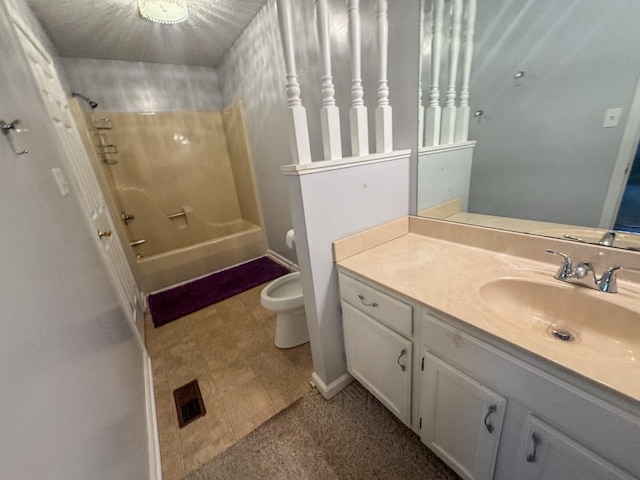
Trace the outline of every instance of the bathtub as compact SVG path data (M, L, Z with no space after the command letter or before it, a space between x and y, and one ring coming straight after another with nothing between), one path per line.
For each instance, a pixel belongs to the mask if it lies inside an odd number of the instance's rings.
M146 292L153 292L244 262L264 255L267 249L265 235L261 228L248 222L243 223L244 228L234 233L207 241L157 254L138 258L136 267L139 286Z

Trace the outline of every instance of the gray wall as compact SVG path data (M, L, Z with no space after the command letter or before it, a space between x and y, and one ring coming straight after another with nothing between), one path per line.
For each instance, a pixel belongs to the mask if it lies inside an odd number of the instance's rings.
M51 168L66 168L65 160L58 150L55 126L48 118L31 77L2 0L0 7L0 101L3 120L20 119L31 127L23 140L30 153L17 157L12 153L6 140L0 137L0 221L5 227L0 244L2 275L0 330L0 379L2 386L2 408L0 412L0 479L23 478L62 480L82 480L90 478L149 478L148 450L142 351L124 314L101 261L95 232L83 218L85 213L79 204L75 187L70 181L71 195L61 197L52 176Z
M60 62L67 77L70 90L84 95L99 103L98 110L129 112L174 111L186 110L197 111L217 111L223 108L216 69L204 67L79 58L61 57Z
M264 214L269 248L296 262L295 252L285 247L284 238L291 225L287 187L279 166L293 163L288 141L284 62L274 0L270 0L229 51L217 68L196 67L76 58L61 59L71 89L83 94L100 103L99 109L118 111L217 110L239 99L244 99L250 141L258 182L258 188ZM393 108L395 149L415 149L417 124L419 0L406 0L402 2L389 2L389 70L390 100ZM322 153L319 114L321 105L320 86L321 71L313 2L294 2L294 18L297 58L303 101L307 109L313 158L321 161ZM342 0L330 0L334 79L337 103L341 110L343 149L345 156L350 155L348 120L351 81L346 8ZM376 104L377 62L375 0L364 0L362 4L363 80L365 91L365 103L369 110L371 151L375 145L373 116ZM414 179L416 160L412 157Z
M597 227L630 106L640 72L640 29L637 25L640 14L640 3L634 0L617 0L610 2L591 0L553 1L487 0L478 5L477 39L471 88L471 111L484 110L481 122L471 121L470 138L479 140L474 153L469 210L474 212ZM605 110L612 107L626 108L617 128L602 128ZM520 69L526 74L518 86L512 75Z
M218 68L224 104L241 98L245 101L249 133L256 169L270 248L293 260L295 254L284 245L285 232L291 227L287 187L279 166L293 163L287 138L287 118L285 84L285 70L274 0L270 0L226 55ZM394 148L415 150L417 123L419 0L407 0L402 2L389 2L389 34L390 38L389 67L390 98L394 117ZM302 101L307 110L312 156L316 160L323 160L319 114L321 106L321 68L313 2L293 2L294 33L297 67L302 93ZM344 1L330 0L333 72L337 103L340 108L344 156L350 156L348 117L351 78L349 61L348 20ZM375 145L373 116L376 104L377 62L375 0L361 1L364 99L369 113L371 152Z
M296 262L296 256L284 243L286 232L292 228L286 183L279 166L291 163L287 133L286 101L283 78L284 64L275 9L275 2L271 0L262 9L218 65L223 101L226 105L243 98L249 139L264 217L269 248Z

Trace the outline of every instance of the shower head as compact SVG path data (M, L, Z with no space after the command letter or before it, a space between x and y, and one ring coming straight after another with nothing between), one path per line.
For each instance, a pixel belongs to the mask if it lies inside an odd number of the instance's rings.
M95 109L98 105L98 103L81 94L75 92L71 92L73 97L77 97L87 102L92 109Z

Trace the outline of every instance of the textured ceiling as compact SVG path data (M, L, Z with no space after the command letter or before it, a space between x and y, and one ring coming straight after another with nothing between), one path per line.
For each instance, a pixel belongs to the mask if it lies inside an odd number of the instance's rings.
M189 17L185 22L174 25L155 24L139 16L136 0L26 0L61 56L191 65L216 66L226 52L262 7L268 0L187 0Z

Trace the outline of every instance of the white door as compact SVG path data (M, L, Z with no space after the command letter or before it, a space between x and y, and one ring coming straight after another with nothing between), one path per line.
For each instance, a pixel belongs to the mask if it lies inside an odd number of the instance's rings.
M421 385L421 440L465 480L487 480L493 477L506 403L506 399L435 356L425 352L424 359L424 369Z
M59 137L61 150L67 160L80 194L80 199L88 220L101 244L104 261L119 298L129 318L138 332L141 343L144 348L144 333L143 302L120 242L116 237L115 230L104 199L75 123L70 112L68 103L51 58L21 17L17 9L11 2L7 2L12 21L41 96L51 120L55 126Z
M342 306L344 335L348 371L391 411L407 425L410 425L412 367L411 369L412 349L412 342L394 332L377 321L343 301Z

